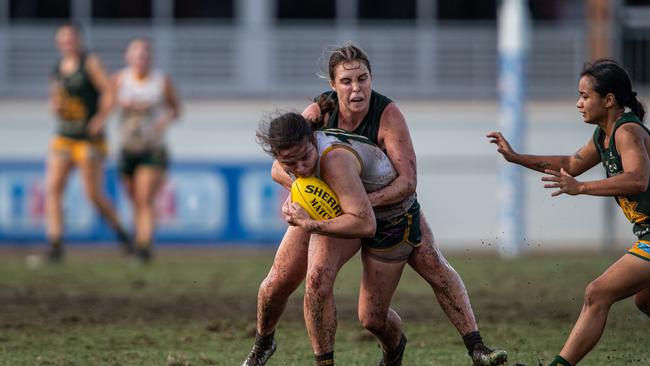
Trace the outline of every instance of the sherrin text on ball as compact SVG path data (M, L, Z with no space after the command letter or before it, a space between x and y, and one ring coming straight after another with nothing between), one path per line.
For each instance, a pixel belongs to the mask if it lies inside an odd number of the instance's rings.
M291 197L292 201L298 203L314 220L327 220L341 215L342 211L337 197L333 190L323 181L315 177L298 177L293 183L291 189Z

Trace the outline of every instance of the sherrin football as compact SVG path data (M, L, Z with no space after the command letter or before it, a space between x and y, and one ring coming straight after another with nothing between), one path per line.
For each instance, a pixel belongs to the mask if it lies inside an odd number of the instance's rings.
M293 182L291 188L291 197L292 201L298 203L314 220L327 220L341 215L342 211L337 196L329 186L323 181L317 178L313 177L302 178L298 177Z

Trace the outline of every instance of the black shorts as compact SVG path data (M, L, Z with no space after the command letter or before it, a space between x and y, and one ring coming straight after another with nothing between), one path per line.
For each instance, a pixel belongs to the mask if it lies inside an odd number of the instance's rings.
M137 167L143 165L157 167L164 170L169 164L167 150L161 147L147 150L142 152L134 153L122 150L119 161L119 170L122 175L132 177Z
M377 229L374 238L362 238L363 251L364 253L381 260L388 261L402 261L407 260L414 248L418 247L421 243L420 218L420 206L416 199L407 212L400 216L387 220L377 220Z

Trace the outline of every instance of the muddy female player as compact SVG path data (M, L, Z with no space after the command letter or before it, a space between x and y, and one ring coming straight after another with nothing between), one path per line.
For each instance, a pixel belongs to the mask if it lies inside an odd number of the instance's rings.
M634 295L637 307L646 314L650 315L650 194L648 187L650 176L650 132L642 123L645 111L633 92L629 76L621 66L610 60L600 60L586 66L582 72L578 88L579 96L576 106L586 124L596 125L592 138L572 156L543 156L519 154L513 150L507 140L498 131L486 135L507 161L548 174L542 180L548 182L543 187L557 189L551 196L563 194L576 195L613 196L627 218L633 225L633 231L637 239L628 252L586 287L583 308L562 350L548 366L574 366L593 349L603 333L609 310L614 303ZM576 177L593 167L601 162L608 176L604 179L589 181L577 181Z
M364 136L381 148L390 159L398 174L395 180L381 190L371 193L368 197L373 207L379 207L395 203L415 194L417 183L415 155L408 128L404 117L395 103L372 89L372 76L370 62L367 55L356 45L347 44L334 50L329 57L327 77L332 90L322 94L302 112L304 116L311 120L324 119L327 127L335 127ZM462 279L440 252L434 242L433 235L424 217L420 211L419 230L421 234L421 245L415 246L407 261L431 286L440 304L445 313L461 335L474 365L500 365L506 363L507 355L505 351L490 349L484 345ZM259 343L258 350L262 350L264 344L270 343L288 297L302 280L299 273L272 270L262 284L258 296L258 320L257 327ZM403 352L400 334L395 334L384 343L385 352L391 354ZM274 169L274 179L286 186L290 184L290 178L279 169ZM260 357L261 362L249 364L265 364L267 358ZM373 327L381 327L385 324L374 324Z
M419 206L413 195L390 205L373 208L366 193L381 189L394 180L397 174L388 157L374 144L364 137L337 129L313 130L323 122L309 122L299 113L287 113L274 118L267 124L263 124L257 135L264 149L274 157L284 172L296 177L320 177L329 184L338 197L342 215L329 220L314 220L296 203L287 202L283 211L290 225L278 251L271 272L283 271L299 274L291 285L298 286L306 276L305 303L305 320L315 355L316 365L334 365L334 338L336 330L336 313L333 296L334 281L340 268L362 247L363 272L359 300L359 316L363 325L377 337L384 348L387 340L397 336L400 340L398 351L384 354L382 365L400 365L406 340L401 327L401 319L389 305L407 259L415 246L420 243L419 220ZM275 342L267 337L259 337L268 340L266 349L258 348L259 341L244 364L259 364L262 357L267 358L275 347ZM388 228L378 220L392 222ZM364 238L359 240L346 238Z

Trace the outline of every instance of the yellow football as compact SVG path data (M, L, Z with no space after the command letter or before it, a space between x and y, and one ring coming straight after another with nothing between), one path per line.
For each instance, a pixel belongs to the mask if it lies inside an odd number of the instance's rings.
M314 220L327 220L341 215L342 211L337 197L333 190L323 181L314 177L302 178L298 177L293 183L291 189L291 197L292 201L298 203Z

